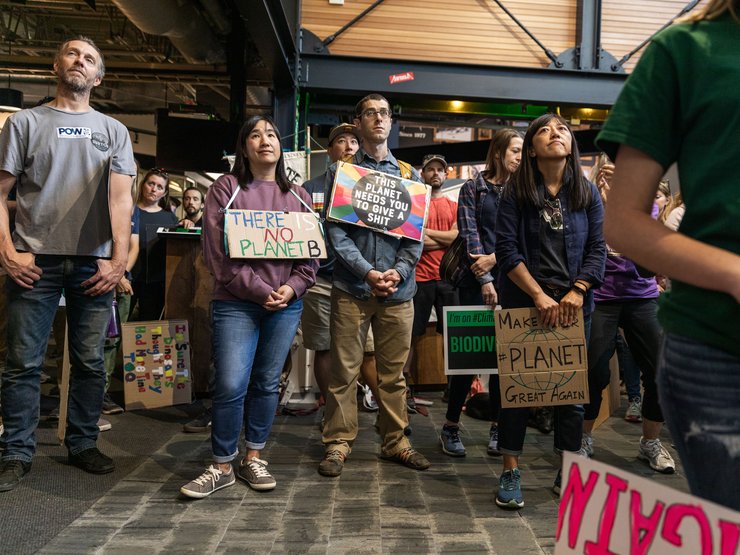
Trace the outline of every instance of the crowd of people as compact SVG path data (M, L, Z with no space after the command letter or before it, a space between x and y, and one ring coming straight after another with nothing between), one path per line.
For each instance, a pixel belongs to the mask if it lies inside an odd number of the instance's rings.
M204 258L215 281L211 311L213 349L211 463L179 491L187 497L203 498L242 479L254 490L269 491L278 485L263 456L278 402L279 379L295 333L302 323L306 345L316 351L316 380L326 404L321 432L325 452L317 470L323 477L340 477L358 434L358 381L363 378L377 403L381 458L423 472L431 462L410 444L406 377L434 306L441 324L442 307L462 304L536 309L544 327L566 327L581 322L588 342L589 403L554 406L554 451L590 457L599 451L592 434L612 356L619 350L629 397L628 419L643 423L635 454L657 472L672 473L677 466L659 438L665 421L682 460L692 493L740 509L739 342L732 323L740 310L737 205L731 194L734 160L731 134L738 119L738 17L736 0L713 0L694 18L665 30L652 41L627 83L596 143L604 151L587 179L569 121L554 112L537 117L525 130L501 129L494 133L483 172L463 185L456 203L442 192L449 164L443 155L428 154L418 170L395 157L387 145L392 123L392 106L381 94L368 94L356 104L353 122L339 125L329 133L329 170L300 187L287 180L278 126L265 114L249 118L239 131L234 168L216 180L205 196L197 189L185 191L181 222L167 209L168 174L159 168L145 173L134 204L130 192L136 170L128 134L122 125L90 108L89 92L103 80L103 55L88 38L65 41L56 55L57 95L50 103L13 115L0 137L0 261L7 274L7 366L3 373L0 491L11 491L31 468L38 419L39 379L45 346L62 289L67 300L71 371L67 445L70 463L92 473L110 473L116 465L96 447L97 420L110 399L106 394L113 358L104 363L105 330L115 289L119 308L136 303L143 320L162 317L164 270L153 227L202 225ZM429 185L431 196L423 241L382 233L367 227L324 220L339 161ZM328 259L232 259L224 245L225 213L229 208L307 212L325 227ZM520 465L530 409L500 407L498 376L489 379L491 425L487 453L503 459L495 504L518 510L524 506ZM474 376L451 377L448 407L438 440L444 454L465 457L459 418ZM455 284L440 278L442 254L459 238L467 253L463 275ZM663 174L678 161L682 193L673 196ZM16 229L10 235L7 194L17 185ZM110 165L109 197L95 194ZM60 129L78 129L86 141L66 139ZM558 471L551 488L559 495L562 477ZM247 451L238 459L242 428Z

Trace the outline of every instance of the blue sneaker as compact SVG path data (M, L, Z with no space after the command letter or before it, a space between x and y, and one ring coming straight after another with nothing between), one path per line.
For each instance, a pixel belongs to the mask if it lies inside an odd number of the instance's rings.
M453 457L463 457L467 454L463 444L460 439L459 434L459 427L445 426L442 427L442 431L440 437L440 442L444 453Z
M519 469L512 469L504 472L501 476L499 482L499 489L495 501L499 507L511 509L520 509L525 505L521 491L521 479Z

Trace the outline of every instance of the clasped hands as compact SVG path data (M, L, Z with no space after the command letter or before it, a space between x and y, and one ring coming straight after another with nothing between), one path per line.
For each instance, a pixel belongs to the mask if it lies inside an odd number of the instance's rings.
M396 269L389 269L382 273L372 268L366 275L365 278L366 283L371 287L371 295L378 297L385 298L395 293L402 278Z
M277 291L272 291L268 296L262 306L262 307L269 311L278 311L287 307L289 302L295 295L295 291L288 284L284 284L279 287Z

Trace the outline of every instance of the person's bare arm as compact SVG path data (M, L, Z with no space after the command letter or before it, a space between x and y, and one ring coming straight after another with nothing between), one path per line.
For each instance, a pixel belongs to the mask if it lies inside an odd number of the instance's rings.
M441 248L445 248L449 247L456 238L458 234L457 224L455 223L451 229L446 231L428 229L424 231L428 236L439 244Z
M5 171L0 171L0 263L10 277L20 286L29 289L33 288L33 283L41 278L42 270L35 263L35 256L31 253L18 253L13 245L10 230L9 202L7 198L16 181L16 177Z
M109 202L113 242L111 260L98 259L98 272L80 285L84 287L91 286L85 293L91 296L103 295L116 287L124 273L127 263L131 231L131 216L133 205L131 194L131 176L111 172Z
M740 303L740 256L730 252L701 242L669 229L651 217L651 208L658 184L664 173L660 164L641 151L623 144L618 151L604 226L606 239L611 247L643 266L656 272L698 287L729 293Z

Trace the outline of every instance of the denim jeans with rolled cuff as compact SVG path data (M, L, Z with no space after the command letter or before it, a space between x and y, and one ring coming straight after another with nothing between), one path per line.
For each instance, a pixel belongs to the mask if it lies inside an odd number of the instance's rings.
M214 462L227 463L237 457L239 434L244 424L247 449L260 450L264 448L272 426L279 399L279 384L281 373L299 324L302 310L302 300L293 301L284 309L270 312L258 304L247 301L233 301L213 300L211 306L213 353L215 368L215 385L213 391L211 442Z
M41 278L29 289L21 287L9 278L7 283L8 305L8 345L7 366L2 376L2 411L5 430L0 442L4 448L2 460L31 461L36 448L35 431L39 420L40 398L40 377L52 324L63 290L66 304L70 365L70 374L67 430L64 442L70 453L75 454L95 446L98 434L97 422L101 411L105 382L103 349L105 340L105 333L111 312L113 292L97 296L87 296L81 284L98 272L97 258L81 256L37 255L34 262L42 271Z
M661 404L672 439L678 452L692 493L703 498L736 510L740 510L740 358L720 349L670 333L665 336L658 369L658 385Z

